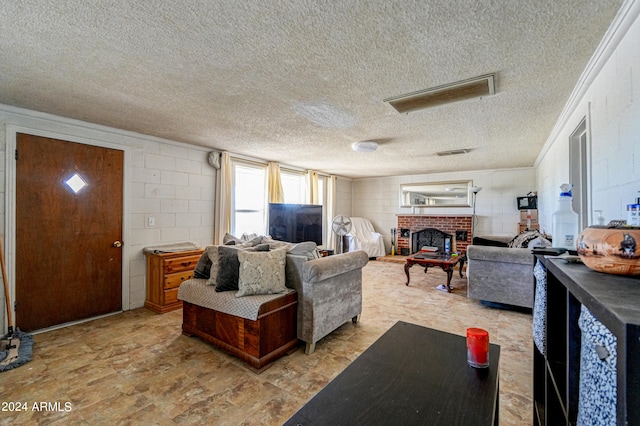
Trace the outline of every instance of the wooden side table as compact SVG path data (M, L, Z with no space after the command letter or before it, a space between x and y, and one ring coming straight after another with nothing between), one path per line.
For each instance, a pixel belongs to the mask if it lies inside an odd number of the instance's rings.
M182 308L182 302L177 298L178 288L183 281L193 278L193 272L204 250L202 249L176 252L163 252L157 253L149 252L145 252L146 260L146 296L145 307L157 313L165 313L173 310Z

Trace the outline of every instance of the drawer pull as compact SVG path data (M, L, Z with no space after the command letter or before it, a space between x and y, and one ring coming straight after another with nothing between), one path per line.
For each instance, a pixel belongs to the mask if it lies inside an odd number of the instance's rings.
M188 262L182 262L181 264L183 267L187 267L191 265L193 263L190 261L186 261Z
M608 358L610 354L606 347L601 345L596 344L595 346L595 350L598 357L601 361L603 361Z
M184 277L180 277L181 281L183 281L191 279L193 277L190 275L185 279Z

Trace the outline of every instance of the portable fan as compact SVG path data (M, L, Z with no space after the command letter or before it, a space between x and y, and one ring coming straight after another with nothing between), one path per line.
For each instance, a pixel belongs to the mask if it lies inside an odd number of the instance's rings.
M351 231L352 225L351 219L348 216L338 215L333 218L332 224L332 230L335 234L339 236L340 244L339 243L340 249L340 253L343 253L343 237Z

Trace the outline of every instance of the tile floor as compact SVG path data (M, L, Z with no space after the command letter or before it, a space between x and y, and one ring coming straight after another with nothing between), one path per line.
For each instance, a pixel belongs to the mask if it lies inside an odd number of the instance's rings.
M434 269L425 274L417 267L411 268L412 282L408 287L402 264L373 260L363 270L363 311L360 324L347 323L318 343L315 354L305 356L302 344L296 352L277 361L260 375L255 374L236 359L201 341L181 334L181 310L159 315L142 308L73 326L36 335L32 362L10 371L0 373L0 401L6 410L0 412L0 425L35 424L155 424L280 425L398 320L409 322L461 335L470 325L488 329L493 343L501 344L500 397L500 425L530 425L532 416L531 385L532 359L531 314L489 308L466 298L466 280L454 274L454 291L450 294L435 289L445 278L444 272ZM16 401L26 403L26 410L17 411Z

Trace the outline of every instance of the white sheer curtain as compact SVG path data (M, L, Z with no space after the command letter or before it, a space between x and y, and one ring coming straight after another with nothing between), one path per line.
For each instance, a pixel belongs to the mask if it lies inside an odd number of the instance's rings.
M279 163L275 162L269 162L267 168L268 183L267 187L268 189L268 202L273 203L284 203L284 192L281 179Z
M319 196L318 179L318 172L311 170L309 170L305 173L305 177L307 189L307 202L310 204L320 204Z
M331 174L326 181L326 217L325 221L326 225L325 229L326 229L325 245L327 249L331 249L335 250L338 246L337 235L332 230L332 221L336 214L336 189L337 177Z
M221 166L218 172L217 187L214 234L215 244L222 244L224 235L231 232L231 210L232 174L231 155L227 152L222 152L221 157Z

